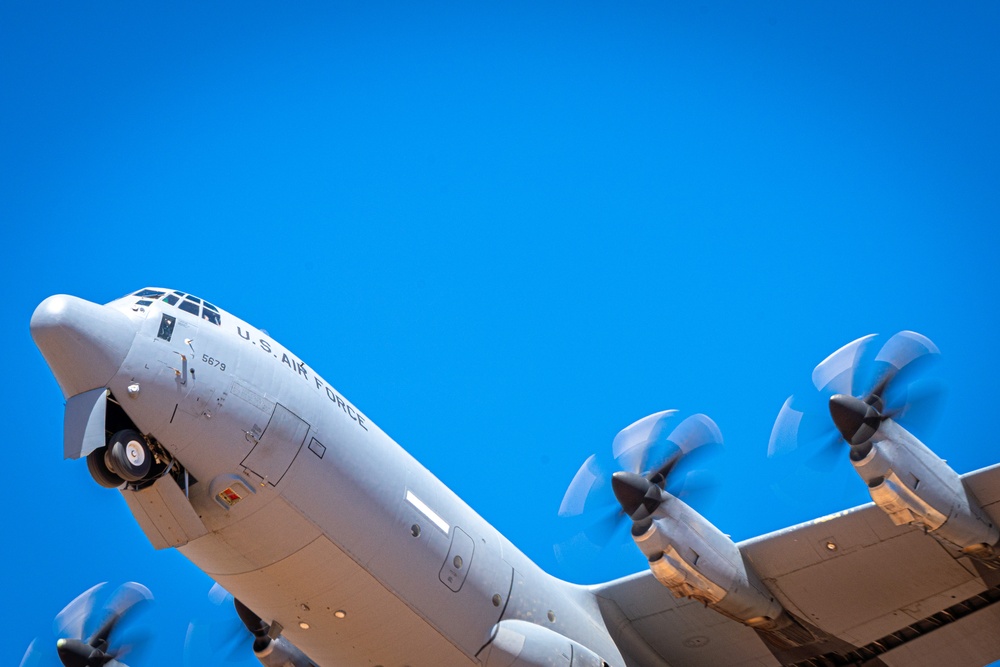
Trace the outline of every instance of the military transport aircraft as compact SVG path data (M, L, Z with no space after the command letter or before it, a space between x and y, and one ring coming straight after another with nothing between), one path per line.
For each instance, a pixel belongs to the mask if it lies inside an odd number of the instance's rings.
M737 544L678 497L672 485L687 455L721 438L711 420L700 414L682 420L671 411L651 415L622 430L612 446L620 470L602 487L599 469L588 458L569 487L560 512L578 514L599 488L609 488L638 548L648 557L649 571L591 587L569 584L546 574L400 447L329 382L263 331L194 295L151 287L104 305L61 294L42 301L31 318L30 330L66 398L63 451L68 459L85 458L94 481L120 493L155 548L176 548L236 597L239 616L254 634L253 651L265 666L379 665L384 667L553 666L592 667L834 665L979 666L1000 658L1000 465L960 476L900 424L908 406L896 407L890 394L917 360L936 351L929 340L910 331L895 335L877 353L884 369L864 391L856 377L857 359L873 340L868 336L844 347L817 367L812 380L825 395L823 416L875 502ZM116 655L107 633L90 641L61 640L60 657L65 665L104 665ZM781 450L813 419L789 400L776 423L771 449Z

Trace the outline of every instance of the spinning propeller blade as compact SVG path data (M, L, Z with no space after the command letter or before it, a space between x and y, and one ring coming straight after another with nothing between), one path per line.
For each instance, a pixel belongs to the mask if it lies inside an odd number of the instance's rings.
M104 667L108 665L126 667L121 660L124 656L133 654L134 645L125 637L122 630L126 617L131 617L136 609L146 602L152 600L152 595L146 587L136 582L129 582L119 587L99 608L97 603L106 589L106 583L99 584L87 590L72 601L57 614L53 622L54 641L34 640L28 648L21 662L21 667L47 667L61 664L65 667ZM132 641L137 640L133 634Z
M676 410L667 410L650 415L631 424L617 434L612 444L613 465L602 463L597 454L587 458L567 487L558 514L564 517L587 516L593 520L583 531L589 542L604 547L626 522L626 518L641 520L653 513L667 494L684 498L707 493L709 486L693 467L704 464L704 455L722 445L722 435L715 423L703 414L692 415L678 422Z
M812 374L812 382L818 393L807 392L794 395L785 401L774 424L768 446L768 456L774 456L805 448L812 461L827 464L842 452L842 442L858 446L868 441L884 420L892 418L903 423L908 429L923 430L944 393L939 387L921 380L920 376L939 355L938 347L924 335L904 330L892 336L871 356L877 338L875 334L865 336L845 345L818 364Z

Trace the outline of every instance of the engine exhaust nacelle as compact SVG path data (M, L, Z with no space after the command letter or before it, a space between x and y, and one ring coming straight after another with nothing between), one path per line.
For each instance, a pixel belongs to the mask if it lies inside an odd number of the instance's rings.
M653 575L676 596L698 600L729 617L753 628L784 634L785 629L789 631L793 642L809 640L808 633L788 615L744 560L736 544L710 522L681 500L664 492L663 500L649 520L634 523L633 539L648 559Z
M269 641L262 647L254 646L254 656L266 667L315 667L315 665L306 655L283 636L279 636L275 639Z
M910 524L922 527L932 535L961 549L965 554L982 559L995 559L999 554L1000 531L965 487L959 475L920 441L893 421L884 420L870 441L860 446L852 446L851 459L856 472L867 483L872 500L884 510L896 525Z

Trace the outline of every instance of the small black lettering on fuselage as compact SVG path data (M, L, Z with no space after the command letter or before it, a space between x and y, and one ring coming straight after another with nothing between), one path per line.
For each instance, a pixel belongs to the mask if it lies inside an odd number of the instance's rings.
M276 343L264 338L253 339L249 331L244 331L241 326L237 325L237 333L241 339L252 344L258 349L272 356L305 381L311 380L309 370L305 363L294 358L285 351L280 350L280 346ZM314 372L312 378L316 389L324 392L329 400L360 427L367 431L366 419L363 415L330 387Z

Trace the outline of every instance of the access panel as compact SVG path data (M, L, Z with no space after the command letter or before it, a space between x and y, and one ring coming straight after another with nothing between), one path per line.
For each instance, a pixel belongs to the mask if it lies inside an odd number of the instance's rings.
M276 404L270 420L253 448L243 461L242 465L273 486L277 485L288 469L301 448L309 429L309 424L280 404Z

